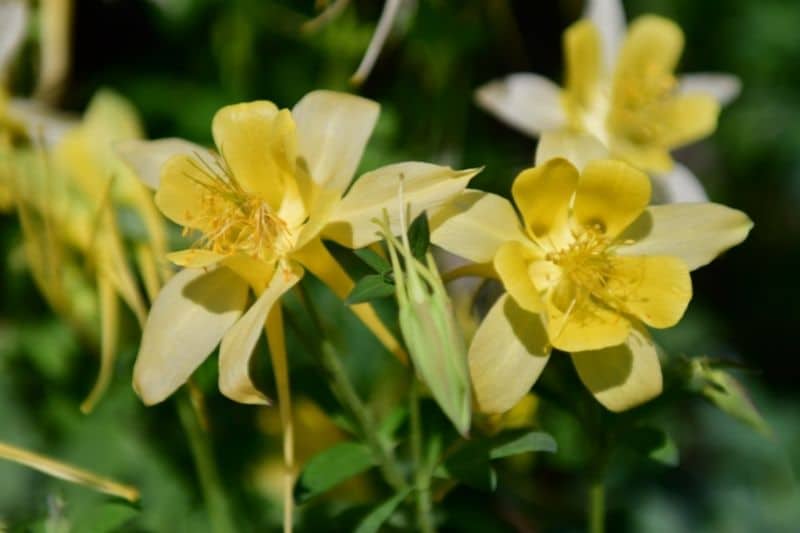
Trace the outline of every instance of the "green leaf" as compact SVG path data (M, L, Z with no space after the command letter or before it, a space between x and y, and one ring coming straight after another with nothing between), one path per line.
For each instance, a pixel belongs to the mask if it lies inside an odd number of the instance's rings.
M557 450L557 445L553 437L547 433L539 431L522 430L525 432L507 432L496 437L490 451L490 459L497 459L520 454L532 452L544 452L555 453Z
M380 274L384 274L391 271L391 264L386 259L382 257L370 248L363 248L354 251L355 255L376 272Z
M111 502L85 510L75 519L72 530L75 531L90 531L93 533L112 533L134 518L140 511L134 507L117 502Z
M304 468L295 487L295 499L302 503L367 470L375 465L375 461L369 449L360 443L344 442L327 449L312 458Z
M392 295L395 291L395 287L387 282L381 274L372 274L361 278L350 293L344 303L348 305L365 302Z
M427 251L430 245L430 234L428 222L426 214L423 212L414 220L408 230L408 239L413 256L419 260L424 262Z
M658 428L650 426L640 426L629 429L623 437L625 445L636 453L667 466L677 466L679 463L679 454L678 449L675 443L666 432Z
M360 521L354 533L376 533L384 522L389 519L399 504L407 497L410 492L410 488L402 491L385 501L376 507Z

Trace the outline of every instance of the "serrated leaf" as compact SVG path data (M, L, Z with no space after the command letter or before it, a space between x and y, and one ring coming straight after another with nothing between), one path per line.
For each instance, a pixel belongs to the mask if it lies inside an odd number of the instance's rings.
M132 519L139 514L139 510L131 506L116 502L111 502L83 511L76 519L73 525L72 531L90 531L93 533L111 533L117 530Z
M372 269L379 274L383 274L391 271L391 266L389 262L370 248L363 248L354 251L355 255Z
M367 470L375 465L375 461L369 449L360 443L345 442L333 446L314 456L303 469L295 487L295 499L299 502L304 502Z
M383 523L390 518L397 507L410 493L410 489L405 489L382 503L376 507L360 521L354 533L374 533L378 532Z
M428 249L430 245L430 234L428 222L426 214L423 211L412 223L408 230L408 238L411 251L414 257L423 262Z
M396 288L392 285L387 283L383 276L378 273L373 275L368 275L360 279L350 293L345 301L346 305L351 305L366 302L380 298L386 297L394 294Z

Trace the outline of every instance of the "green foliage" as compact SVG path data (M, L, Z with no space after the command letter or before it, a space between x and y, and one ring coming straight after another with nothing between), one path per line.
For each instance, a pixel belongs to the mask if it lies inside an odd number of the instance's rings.
M298 502L304 502L327 491L341 483L375 466L375 460L369 448L361 444L350 442L345 442L334 446L323 451L311 459L302 471L295 488L295 497Z

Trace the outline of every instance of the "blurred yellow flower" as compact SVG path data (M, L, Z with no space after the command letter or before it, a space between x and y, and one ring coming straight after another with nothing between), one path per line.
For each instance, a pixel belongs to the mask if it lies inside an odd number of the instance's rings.
M494 305L476 333L469 353L471 374L480 410L491 413L507 411L526 393L542 371L552 347L572 353L572 359L583 382L603 405L616 412L629 408L660 394L661 378L657 352L643 325L664 329L678 323L692 295L689 271L708 263L719 253L743 240L753 224L744 213L711 203L675 204L649 207L650 185L647 175L618 160L599 160L588 163L582 174L565 159L556 159L522 172L515 181L511 192L522 215L522 226L507 199L472 190L437 212L432 219L432 242L453 253L492 268L508 292Z
M565 82L563 90L541 75L518 73L482 86L476 93L477 102L512 126L528 134L541 137L537 155L537 163L556 157L566 157L579 166L587 159L586 150L598 151L593 145L599 146L614 158L623 160L653 175L668 201L703 201L707 199L702 186L686 167L675 165L670 155L671 150L705 137L715 131L720 105L733 99L739 91L739 81L731 75L705 74L676 77L674 71L684 46L684 34L674 22L658 16L648 15L636 19L625 34L625 21L620 2L613 0L590 0L586 17L571 25L564 34L565 64Z

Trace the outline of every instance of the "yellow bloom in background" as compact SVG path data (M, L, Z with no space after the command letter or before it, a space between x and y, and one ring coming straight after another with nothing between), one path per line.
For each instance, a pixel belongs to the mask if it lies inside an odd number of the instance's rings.
M468 191L432 216L432 243L494 271L507 291L493 306L476 333L469 351L470 370L478 405L483 412L498 413L510 409L527 392L541 373L553 347L570 353L580 378L601 404L613 411L622 411L659 395L662 383L657 351L644 326L667 328L679 322L693 294L689 272L710 262L715 256L744 239L753 225L744 213L713 203L674 204L648 207L651 191L648 176L621 161L599 160L588 163L582 173L566 160L558 158L520 173L511 191L522 218L522 225L509 201L490 193Z
M540 75L524 73L513 74L502 80L495 80L477 90L476 99L479 104L512 126L532 136L541 136L536 162L564 156L579 166L587 159L586 151L606 150L610 157L623 160L651 174L667 202L707 201L707 197L701 184L688 169L673 162L669 151L707 136L715 130L720 106L735 98L739 91L739 82L734 76L719 74L700 74L677 77L674 72L684 45L684 37L680 28L668 19L651 15L639 17L626 31L624 14L619 0L592 0L588 2L587 16L570 26L564 34L565 66L565 83L563 89Z

